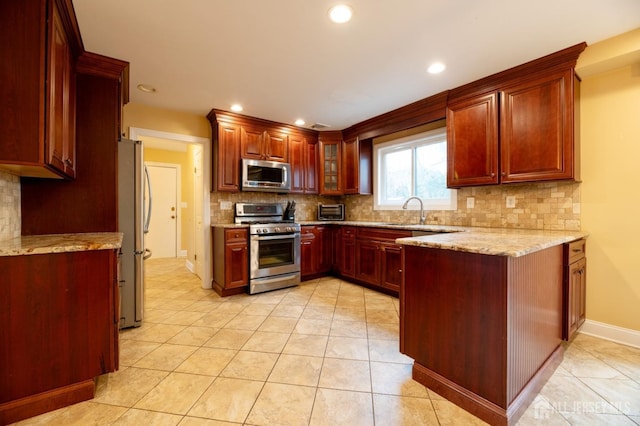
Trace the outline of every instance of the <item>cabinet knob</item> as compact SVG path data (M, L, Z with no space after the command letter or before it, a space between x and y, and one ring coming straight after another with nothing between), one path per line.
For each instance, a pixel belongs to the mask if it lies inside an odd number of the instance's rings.
M495 177L495 173L491 173L491 177Z
M503 171L501 174L502 176L506 176L507 175L506 172Z

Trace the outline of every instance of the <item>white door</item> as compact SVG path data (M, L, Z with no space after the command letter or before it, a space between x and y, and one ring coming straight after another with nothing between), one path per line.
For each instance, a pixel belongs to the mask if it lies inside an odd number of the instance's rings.
M204 196L203 189L203 171L202 146L198 145L193 145L194 177L194 226L194 230L195 234L194 239L194 271L200 278L204 277L204 245L203 212L203 200Z
M149 232L145 236L145 248L151 249L153 258L175 258L177 255L177 234L178 212L177 196L178 186L178 173L177 166L167 165L155 165L147 163L147 167L149 172L151 183L151 193L153 202L152 211L149 228Z

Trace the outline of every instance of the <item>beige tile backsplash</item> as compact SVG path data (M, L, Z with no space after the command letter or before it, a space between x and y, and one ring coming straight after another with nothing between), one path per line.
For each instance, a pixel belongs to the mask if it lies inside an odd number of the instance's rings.
M20 182L19 177L6 173L0 171L0 241L6 240L19 237L21 233L21 212L20 208L21 200Z
M580 184L575 182L548 182L550 183L519 184L466 188L458 190L457 211L427 211L427 224L530 229L563 230L580 230ZM347 220L404 223L410 224L418 223L419 215L416 210L400 211L373 211L373 195L354 195L339 197L329 197L309 195L279 194L242 192L240 193L211 193L211 207L212 223L232 223L234 218L233 205L237 202L278 202L284 206L290 200L296 200L296 221L315 220L318 202L329 203L341 202L346 204ZM506 208L506 196L514 196L516 201L515 208ZM220 201L230 201L232 210L221 210ZM467 209L467 197L474 197L474 208Z

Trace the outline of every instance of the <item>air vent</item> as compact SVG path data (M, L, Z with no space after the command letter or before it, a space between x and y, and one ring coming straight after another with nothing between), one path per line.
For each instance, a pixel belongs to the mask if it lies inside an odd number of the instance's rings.
M317 130L325 129L331 126L321 123L315 123L309 127L312 129Z

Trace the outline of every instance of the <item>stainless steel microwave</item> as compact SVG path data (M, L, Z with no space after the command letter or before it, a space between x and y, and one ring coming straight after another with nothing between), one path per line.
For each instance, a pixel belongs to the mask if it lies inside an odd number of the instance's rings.
M317 215L318 220L337 221L341 221L345 220L345 204L318 204L318 208Z
M246 159L242 159L242 191L249 191L276 192L289 192L291 188L291 169L290 164L286 163L262 160Z

